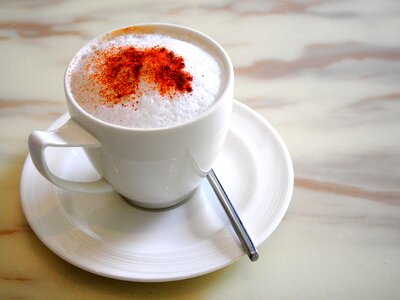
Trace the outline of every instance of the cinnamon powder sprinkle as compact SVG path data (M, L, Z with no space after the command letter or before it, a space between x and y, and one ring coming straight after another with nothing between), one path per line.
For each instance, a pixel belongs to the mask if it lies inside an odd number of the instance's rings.
M98 84L100 96L104 98L107 105L111 106L117 104L127 105L126 101L129 99L129 105L136 108L142 93L139 87L139 83L144 82L148 88L152 88L159 91L161 96L167 96L172 100L175 95L192 92L192 87L191 83L193 79L192 75L188 72L184 70L185 66L184 59L173 52L163 47L138 48L131 46L125 46L119 47L113 46L109 48L95 51L86 67L86 71L91 78Z

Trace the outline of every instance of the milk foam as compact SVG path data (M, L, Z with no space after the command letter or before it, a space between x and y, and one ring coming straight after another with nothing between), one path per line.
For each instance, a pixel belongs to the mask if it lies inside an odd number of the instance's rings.
M223 75L219 63L208 53L200 47L194 44L162 34L135 34L120 35L109 41L93 43L82 49L80 53L72 63L67 72L67 79L70 83L72 93L81 107L97 118L109 123L121 126L135 128L155 128L168 127L188 121L200 115L212 106L219 97ZM172 99L167 95L162 96L157 89L146 89L147 82L140 82L139 87L141 95L137 100L132 94L132 101L139 100L135 110L130 106L125 106L121 104L107 105L99 94L99 88L85 70L94 50L106 49L112 46L120 47L130 45L139 48L163 47L184 58L185 66L184 70L193 76L191 93L176 93Z

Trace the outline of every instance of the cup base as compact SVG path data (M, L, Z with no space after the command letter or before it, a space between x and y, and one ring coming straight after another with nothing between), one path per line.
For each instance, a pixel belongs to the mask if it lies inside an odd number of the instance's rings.
M190 199L197 189L197 186L196 188L184 196L172 201L164 203L161 205L150 204L145 202L137 201L126 197L121 194L120 195L124 201L133 206L136 208L147 211L156 212L160 212L176 208L183 204Z

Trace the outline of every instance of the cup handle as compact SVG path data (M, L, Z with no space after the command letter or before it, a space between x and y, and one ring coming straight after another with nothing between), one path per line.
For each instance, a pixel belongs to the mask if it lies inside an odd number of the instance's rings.
M47 179L54 184L60 187L71 191L91 193L108 192L113 190L112 186L102 178L98 180L89 182L82 182L65 180L53 174L48 167L45 155L45 149L48 147L73 147L98 148L102 145L96 138L85 130L70 118L63 126L53 131L35 131L30 134L28 143L31 157L34 164L38 171Z

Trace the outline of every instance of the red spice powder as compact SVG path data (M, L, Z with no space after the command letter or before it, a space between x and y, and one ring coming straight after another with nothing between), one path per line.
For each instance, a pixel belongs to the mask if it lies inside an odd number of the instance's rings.
M106 104L113 105L119 103L126 106L127 97L129 96L130 105L134 107L138 104L138 99L134 100L142 95L139 89L139 83L144 81L149 88L157 89L162 96L168 96L172 100L177 93L188 93L192 92L192 88L191 83L193 79L192 75L184 70L185 66L184 59L173 52L163 47L137 48L130 46L124 46L122 47L111 47L107 49L95 52L86 68L86 72L98 83L100 90L100 95L106 100ZM94 73L89 72L90 68Z

